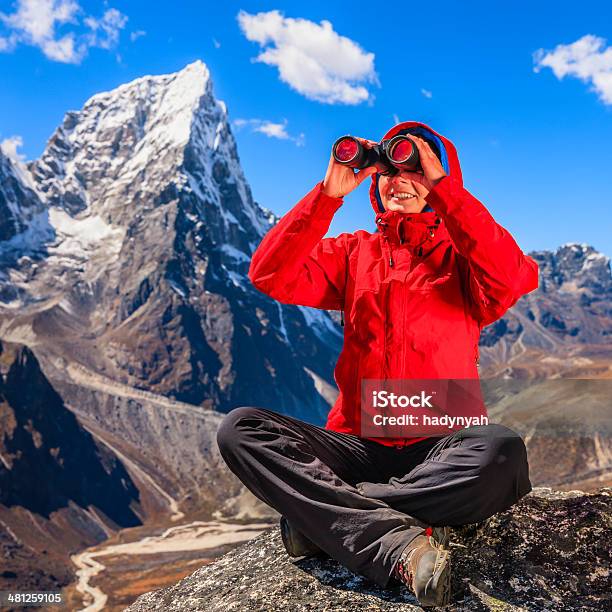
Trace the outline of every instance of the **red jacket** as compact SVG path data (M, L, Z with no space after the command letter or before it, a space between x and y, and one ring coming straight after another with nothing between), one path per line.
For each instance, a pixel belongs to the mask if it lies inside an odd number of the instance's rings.
M333 217L344 200L324 195L320 182L268 232L253 255L248 276L259 290L282 303L345 311L344 346L333 373L340 392L327 420L327 429L360 435L361 380L402 378L421 379L478 379L478 345L481 328L499 319L523 295L538 287L538 268L536 262L522 252L508 231L499 225L484 206L464 188L455 145L423 124L407 121L396 126L385 135L387 139L406 127L425 131L438 143L447 175L425 198L434 211L409 214L383 210L377 188L377 175L373 176L369 196L376 215L377 232L359 231L324 239ZM423 438L375 439L383 444L404 445L413 443Z

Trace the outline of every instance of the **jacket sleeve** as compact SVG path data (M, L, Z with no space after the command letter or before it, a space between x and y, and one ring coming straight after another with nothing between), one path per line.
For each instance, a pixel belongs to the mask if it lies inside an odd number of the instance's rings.
M283 303L308 306L324 309L339 310L343 308L348 260L348 243L352 238L351 234L342 234L335 238L324 238L335 213L343 203L343 199L331 197L322 192L322 182L318 185L293 207L265 236L253 254L248 274L251 281L258 290Z
M479 320L481 327L496 321L525 294L538 287L538 267L536 261L524 254L508 231L497 223L484 205L473 196L458 182L449 177L444 177L429 193L426 200L442 218L457 252L467 260L468 270L468 288L474 304L475 314Z

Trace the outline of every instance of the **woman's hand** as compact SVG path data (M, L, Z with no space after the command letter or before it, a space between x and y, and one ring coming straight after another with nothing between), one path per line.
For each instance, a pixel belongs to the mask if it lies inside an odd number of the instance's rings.
M373 166L366 167L357 172L352 168L336 162L332 152L323 184L322 191L329 196L339 198L343 197L352 191L363 182L363 180L377 172L377 168ZM376 143L365 139L357 138L364 147L369 148Z
M403 173L407 176L410 174L410 178L414 175L414 180L424 185L430 191L436 186L438 182L447 175L442 166L440 161L426 141L419 137L409 133L409 138L414 141L417 147L419 154L421 166L424 174L414 173Z

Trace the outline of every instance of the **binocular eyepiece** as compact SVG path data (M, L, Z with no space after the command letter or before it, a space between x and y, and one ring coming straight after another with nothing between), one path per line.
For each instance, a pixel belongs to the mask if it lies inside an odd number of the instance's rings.
M416 143L407 135L398 135L390 139L384 140L370 148L366 148L360 141L351 136L343 136L334 143L332 151L335 160L339 163L353 168L360 169L370 166L376 166L380 174L389 175L395 174L401 170L414 171L421 170L420 158Z

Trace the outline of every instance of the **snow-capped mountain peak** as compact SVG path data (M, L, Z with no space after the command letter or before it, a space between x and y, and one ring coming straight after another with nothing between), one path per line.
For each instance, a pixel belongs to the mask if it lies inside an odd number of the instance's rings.
M11 235L22 233L5 250L38 253L45 248L50 256L61 258L62 265L80 268L95 260L96 276L120 258L122 251L148 247L146 227L157 233L156 225L174 223L181 217L198 242L206 233L208 249L228 244L246 260L275 219L269 212L255 204L240 164L235 141L230 129L226 105L214 97L209 70L203 62L197 60L176 73L158 76L145 76L111 90L91 96L80 111L68 112L59 128L54 132L41 158L25 169L33 189L46 205L44 218L36 218L29 226L25 223L14 224ZM219 252L229 269L236 268L236 258L227 256L228 250ZM169 243L158 247L169 254L174 247ZM246 272L243 260L239 262L242 275ZM7 201L17 200L13 195Z
M212 94L212 85L208 68L202 61L198 60L176 73L157 76L144 76L122 85L113 90L96 94L87 100L80 114L95 118L100 129L105 131L117 129L131 121L140 103L140 111L144 110L142 103L146 101L147 112L142 128L143 134L148 128L160 128L165 125L164 134L155 134L166 144L185 145L189 139L191 123L199 101L204 94ZM79 130L81 136L85 130Z
M32 164L32 172L52 205L60 206L72 214L82 212L93 202L99 206L101 202L117 199L125 200L131 185L138 182L140 189L140 199L146 198L148 185L153 182L152 191L156 192L160 182L172 180L172 176L183 162L185 149L190 141L196 115L205 108L208 115L214 115L222 120L226 117L225 106L218 104L213 95L209 71L200 60L173 74L142 77L108 92L96 94L87 101L82 110L67 113L62 124L52 136L40 160Z

